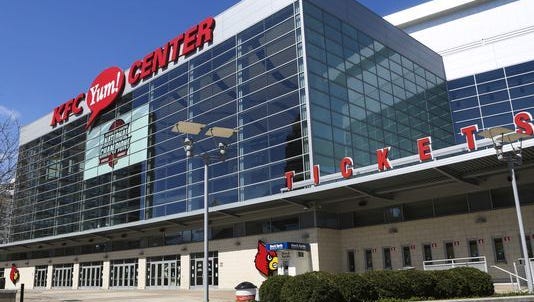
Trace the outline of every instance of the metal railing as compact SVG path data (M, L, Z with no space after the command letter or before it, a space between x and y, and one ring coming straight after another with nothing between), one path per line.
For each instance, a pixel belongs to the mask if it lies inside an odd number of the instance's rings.
M527 281L527 279L522 277L518 275L517 270L516 263L514 262L513 264L515 273L513 273L497 266L493 265L491 267L499 270L509 275L510 280L510 284L511 284L514 291L521 291L521 287L520 280Z
M488 272L486 258L485 256L480 256L478 257L452 258L453 259L443 259L424 261L423 264L423 268L425 271L430 270L445 270L454 268L459 267L472 267L480 270L484 272Z

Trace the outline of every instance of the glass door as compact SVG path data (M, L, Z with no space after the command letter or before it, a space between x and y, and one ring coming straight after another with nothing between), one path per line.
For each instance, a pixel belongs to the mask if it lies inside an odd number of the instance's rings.
M79 287L102 287L102 262L97 262L95 263L84 263L80 264L80 280Z
M52 287L72 287L72 264L69 264L65 265L54 265L53 270Z

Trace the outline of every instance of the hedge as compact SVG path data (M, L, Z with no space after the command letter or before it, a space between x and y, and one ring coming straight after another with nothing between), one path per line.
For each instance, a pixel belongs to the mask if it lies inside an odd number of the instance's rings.
M398 299L444 299L468 297L482 297L494 295L493 283L490 275L474 268L461 267L453 269L440 271L419 271L415 270L401 271L375 271L362 274L344 273L335 275L323 272L312 272L293 277L285 276L276 276L270 277L260 286L260 298L262 302L368 302L381 299L391 301Z

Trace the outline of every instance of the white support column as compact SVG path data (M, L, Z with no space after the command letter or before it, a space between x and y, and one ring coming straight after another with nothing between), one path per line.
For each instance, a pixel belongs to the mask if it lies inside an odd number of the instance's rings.
M52 288L53 272L53 265L48 265L47 272L47 276L46 287L47 289L51 289Z
M80 268L80 264L79 263L75 263L73 264L72 279L73 277L72 288L74 289L78 289L79 287Z
M138 259L138 289L145 289L146 287L146 274L147 270L146 268L147 264L146 257L143 257Z
M110 262L109 260L105 260L103 263L102 272L102 289L109 289L110 285Z
M181 255L180 260L181 271L180 278L180 288L183 289L189 289L190 287L190 276L191 272L190 267L190 255L188 254L186 255Z

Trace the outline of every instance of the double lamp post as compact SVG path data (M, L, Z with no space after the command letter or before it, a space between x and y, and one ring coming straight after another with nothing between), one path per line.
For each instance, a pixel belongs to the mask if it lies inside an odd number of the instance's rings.
M213 161L224 161L225 158L227 145L222 142L215 143L214 149L210 150L206 150L202 153L198 155L194 154L194 140L189 136L199 136L206 127L205 123L203 124L185 121L180 121L173 126L172 131L176 133L185 134L186 136L183 143L183 147L187 158L199 157L203 160L204 168L204 226L203 230L204 240L203 277L204 299L205 302L209 301L208 263L209 259L209 237L208 224L209 213L208 190L208 183L209 177L208 172L209 164ZM227 139L233 136L236 131L235 129L216 127L212 127L207 129L204 133L205 136L213 138L223 138Z

